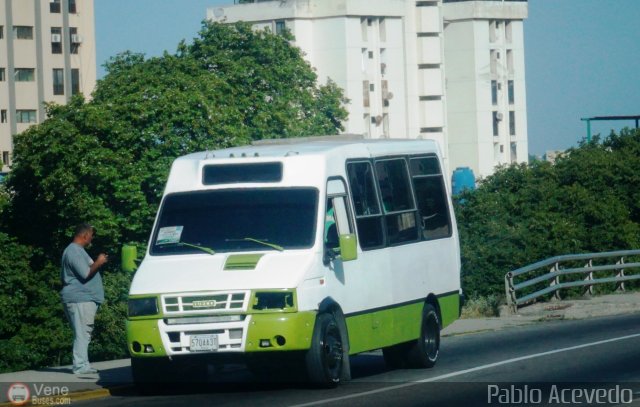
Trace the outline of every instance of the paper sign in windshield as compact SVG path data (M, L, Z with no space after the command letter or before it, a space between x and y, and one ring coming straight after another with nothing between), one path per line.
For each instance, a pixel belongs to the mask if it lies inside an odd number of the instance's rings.
M156 242L156 245L171 244L180 242L181 235L183 230L183 226L173 226L169 227L164 227L159 230Z

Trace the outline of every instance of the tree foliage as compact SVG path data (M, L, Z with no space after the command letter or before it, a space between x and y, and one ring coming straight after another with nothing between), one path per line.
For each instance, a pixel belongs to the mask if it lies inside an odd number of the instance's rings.
M107 74L97 85L90 101L75 95L67 105L46 105L46 121L16 136L12 170L7 179L7 190L0 190L0 244L3 249L0 256L0 371L69 362L71 335L59 298L59 260L63 249L70 241L73 227L80 222L89 221L98 229L90 255L107 252L113 260L103 270L106 300L97 316L95 338L90 348L92 359L126 356L124 325L127 293L131 276L119 270L117 254L122 243L144 242L149 234L171 163L178 156L193 152L246 144L262 138L290 137L338 133L347 114L344 105L347 101L333 82L318 86L316 73L303 58L300 50L291 45L292 36L252 30L249 24L225 25L205 22L193 43L180 43L176 53L147 59L143 55L127 52L114 57L106 64Z
M640 142L640 132L625 129L618 134L613 133L603 140L596 138L591 143L582 143L578 148L570 149L553 164L541 161L504 167L482 181L476 191L465 193L456 208L461 242L463 266L463 287L471 296L504 294L504 273L547 258L564 254L598 252L638 248L640 241Z

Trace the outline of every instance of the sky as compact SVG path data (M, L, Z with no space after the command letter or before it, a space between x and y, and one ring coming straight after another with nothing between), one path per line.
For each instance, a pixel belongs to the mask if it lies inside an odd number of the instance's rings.
M580 118L613 115L640 115L640 6L640 0L529 0L529 16L524 25L529 154L541 155L550 150L563 150L574 146L586 136L586 125ZM197 36L208 7L231 4L234 0L95 0L95 10L98 77L105 75L103 65L110 57L127 50L144 53L148 57L161 55L165 50L173 54L182 38L188 41ZM592 133L606 135L612 130L635 126L634 121L592 122Z

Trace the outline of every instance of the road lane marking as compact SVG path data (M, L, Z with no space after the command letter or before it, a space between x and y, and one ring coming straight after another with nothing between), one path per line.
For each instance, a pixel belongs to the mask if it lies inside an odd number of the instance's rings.
M522 361L564 352L605 344L635 338L639 338L640 334L633 334L625 336L598 341L539 353L519 357L483 365L442 375L424 379L378 389L339 397L325 399L292 406L293 407L304 407L318 405L360 397L396 390L424 383L433 382L475 372Z

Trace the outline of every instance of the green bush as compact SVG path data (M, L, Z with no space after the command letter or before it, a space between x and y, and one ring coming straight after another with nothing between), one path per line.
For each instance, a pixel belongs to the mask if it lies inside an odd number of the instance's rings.
M501 168L494 174L481 181L476 191L467 191L461 195L456 207L462 254L462 282L465 292L470 296L504 296L504 276L507 272L550 257L566 254L632 249L640 247L640 149L640 132L624 129L618 134L613 133L603 140L597 137L590 142L569 150L558 159L554 165L546 162L534 161L529 164L516 164Z

